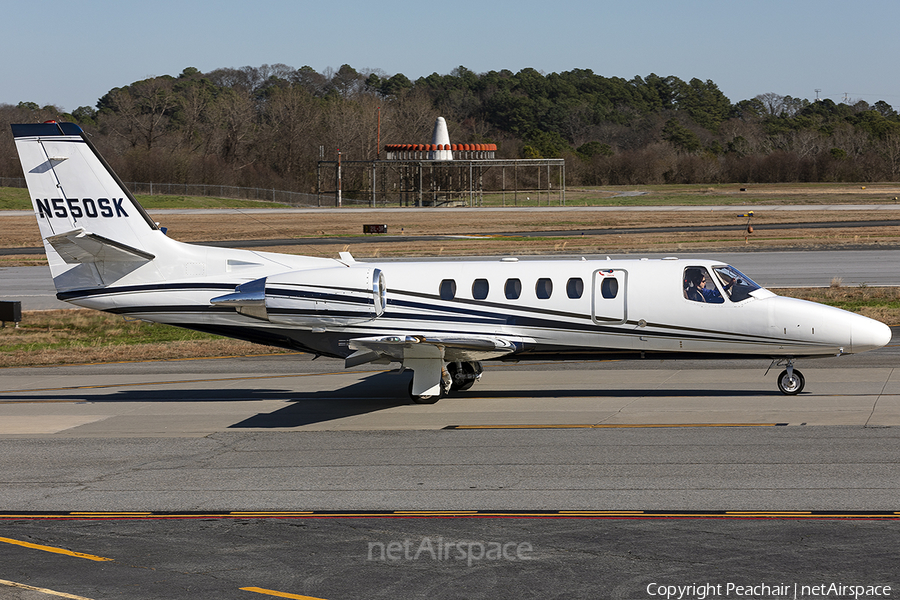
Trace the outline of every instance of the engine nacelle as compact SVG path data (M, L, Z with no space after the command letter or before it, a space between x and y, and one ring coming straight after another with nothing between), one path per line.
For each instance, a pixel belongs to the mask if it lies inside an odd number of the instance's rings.
M211 299L212 304L222 306L233 306L236 312L275 323L305 327L342 326L368 322L378 317L384 312L386 301L386 288L383 274L380 269L360 266L291 271L255 280L237 286L235 293Z

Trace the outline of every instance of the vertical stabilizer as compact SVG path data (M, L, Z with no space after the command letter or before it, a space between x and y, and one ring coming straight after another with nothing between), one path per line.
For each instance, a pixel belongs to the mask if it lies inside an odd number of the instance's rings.
M450 148L450 141L449 134L446 122L443 117L438 117L435 123L432 139L432 146L438 148L429 152L429 159L446 161L453 160L453 154Z
M162 232L92 145L80 127L71 123L51 122L37 124L12 124L12 130L36 217L57 288L102 286L142 268L155 271L156 267L150 265L158 255L172 252L173 243Z

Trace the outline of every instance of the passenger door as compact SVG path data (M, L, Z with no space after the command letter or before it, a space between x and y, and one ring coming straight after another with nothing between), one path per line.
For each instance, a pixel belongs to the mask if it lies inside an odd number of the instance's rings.
M627 271L622 269L612 269L608 270L598 270L593 273L592 280L593 299L592 304L592 319L596 324L609 325L617 325L624 324L627 320Z

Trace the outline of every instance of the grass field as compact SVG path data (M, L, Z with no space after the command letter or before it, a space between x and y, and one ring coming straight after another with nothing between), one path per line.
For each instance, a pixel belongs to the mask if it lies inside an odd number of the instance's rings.
M794 183L788 184L649 185L637 186L569 187L563 197L557 189L549 192L486 193L476 198L477 205L514 207L539 206L558 206L564 201L566 206L696 206L721 205L838 204L880 204L900 202L900 183L871 183L849 184ZM147 210L174 208L282 208L288 205L267 202L198 196L135 195ZM0 187L0 210L29 210L31 206L27 189ZM348 203L347 210L369 207L367 202Z
M248 200L218 198L201 196L187 196L139 195L135 197L146 209L169 209L188 208L192 209L215 208L284 208L288 205L267 202L263 202ZM18 188L0 187L0 210L31 210L32 206L26 189Z

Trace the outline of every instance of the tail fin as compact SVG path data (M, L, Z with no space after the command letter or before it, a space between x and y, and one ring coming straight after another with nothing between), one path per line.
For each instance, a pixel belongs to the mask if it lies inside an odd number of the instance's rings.
M11 125L13 134L54 279L79 265L98 263L104 268L80 269L77 278L85 286L85 276L93 272L94 285L101 285L154 259L164 236L156 224L99 154L79 126L71 123L51 123Z

